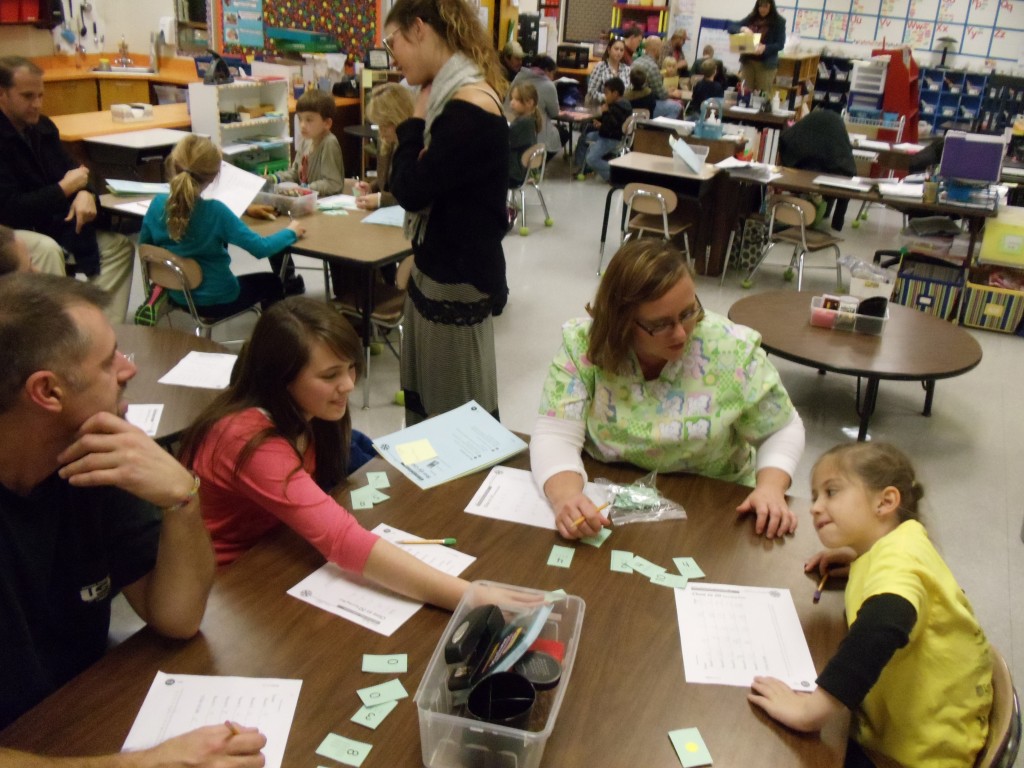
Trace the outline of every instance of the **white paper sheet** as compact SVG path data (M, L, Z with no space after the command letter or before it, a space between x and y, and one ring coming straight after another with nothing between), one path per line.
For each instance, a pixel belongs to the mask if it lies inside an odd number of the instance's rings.
M674 590L686 682L691 683L717 684L749 687L755 675L777 677L796 691L814 691L817 676L789 589L780 589L690 582L684 590Z
M871 188L870 184L859 181L857 177L848 177L824 175L819 175L813 179L813 183L819 185L847 189L855 191L868 192Z
M257 727L268 739L263 751L266 768L281 768L302 680L216 676L176 675L158 672L121 751L147 749L168 739L204 726L221 724L229 720L248 727Z
M332 563L327 563L287 591L288 594L385 636L390 636L420 609L424 603L396 595L372 584L358 576L344 572ZM441 545L397 545L398 541L419 539L419 535L406 532L382 523L373 529L374 533L395 544L434 568L454 576L461 574L476 558L449 547ZM444 532L423 531L423 538L444 538Z
M530 471L500 466L492 469L466 508L465 512L489 518L528 525L556 531L554 515L548 502L539 491ZM599 506L606 501L606 493L597 485L589 482L584 489L587 496Z
M138 427L151 437L156 436L164 405L162 404L129 404L125 419L130 423Z
M237 355L222 353L209 353L192 351L180 360L172 369L159 379L159 383L208 389L225 389L229 384L231 372L237 359Z
M348 194L338 194L317 199L317 209L322 211L327 210L343 209L350 210L358 210L355 196Z
M266 182L262 177L248 172L222 160L220 175L203 191L201 196L205 199L216 199L223 203L237 216L241 217L250 203L263 188Z
M395 205L379 208L364 218L362 223L366 223L390 226L400 227L404 226L405 210L400 206Z
M144 217L148 211L151 201L152 200L141 200L125 203L116 204L114 207L127 213L139 216Z
M923 183L919 184L909 183L892 183L880 182L878 185L879 193L884 197L896 197L921 200L923 196Z

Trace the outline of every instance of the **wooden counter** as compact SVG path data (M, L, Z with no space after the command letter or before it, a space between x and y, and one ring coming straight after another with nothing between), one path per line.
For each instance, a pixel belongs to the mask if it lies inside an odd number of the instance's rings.
M98 66L101 58L107 58L112 64L120 54L114 53L88 54L83 57L65 56L36 57L32 60L44 70L43 80L47 87L52 83L65 81L123 79L143 81L149 83L167 84L183 86L201 80L197 73L194 59L187 57L161 58L160 73L97 72L92 70ZM133 66L148 67L151 58L147 55L129 53Z
M51 118L58 127L62 141L67 142L83 141L91 137L115 133L124 133L153 128L172 128L191 129L191 123L187 103L153 106L154 119L150 121L121 123L113 121L110 111L98 111L55 116Z

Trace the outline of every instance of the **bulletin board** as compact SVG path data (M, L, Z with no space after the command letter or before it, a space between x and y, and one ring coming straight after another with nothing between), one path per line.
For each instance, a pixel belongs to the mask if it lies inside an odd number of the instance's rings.
M891 48L905 43L917 51L941 52L944 47L939 38L952 38L955 42L948 47L950 53L984 60L986 69L1024 63L1024 0L778 0L777 9L787 20L787 34L830 42L872 45L884 43Z
M233 35L227 22L231 14L236 13L240 25L243 20L242 12L232 10L242 4L257 5L256 0L211 0L211 18L215 20L216 46L221 52L239 55L252 55L265 52L277 53L269 36L274 29L293 29L324 32L338 39L341 51L362 59L375 44L377 20L377 0L259 0L259 23L265 38L263 45L256 44L254 30L256 18L252 20L251 33L243 38L241 26ZM227 39L229 33L233 39Z

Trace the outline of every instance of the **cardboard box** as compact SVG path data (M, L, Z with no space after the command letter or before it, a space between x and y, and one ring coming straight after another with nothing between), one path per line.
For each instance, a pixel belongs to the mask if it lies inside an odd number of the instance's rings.
M751 53L760 43L761 35L758 33L738 33L729 35L730 47L730 51L736 53Z
M1008 206L1001 209L996 217L987 221L978 259L979 263L1024 268L1024 208Z

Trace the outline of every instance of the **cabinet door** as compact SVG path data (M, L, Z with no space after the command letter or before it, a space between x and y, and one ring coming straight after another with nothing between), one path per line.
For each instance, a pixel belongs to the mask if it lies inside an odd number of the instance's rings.
M133 79L99 79L100 110L108 110L111 105L138 102L150 104L149 85L147 80Z
M54 116L87 112L95 112L98 108L96 79L89 78L81 80L64 80L47 82L44 87L44 113L50 116Z

